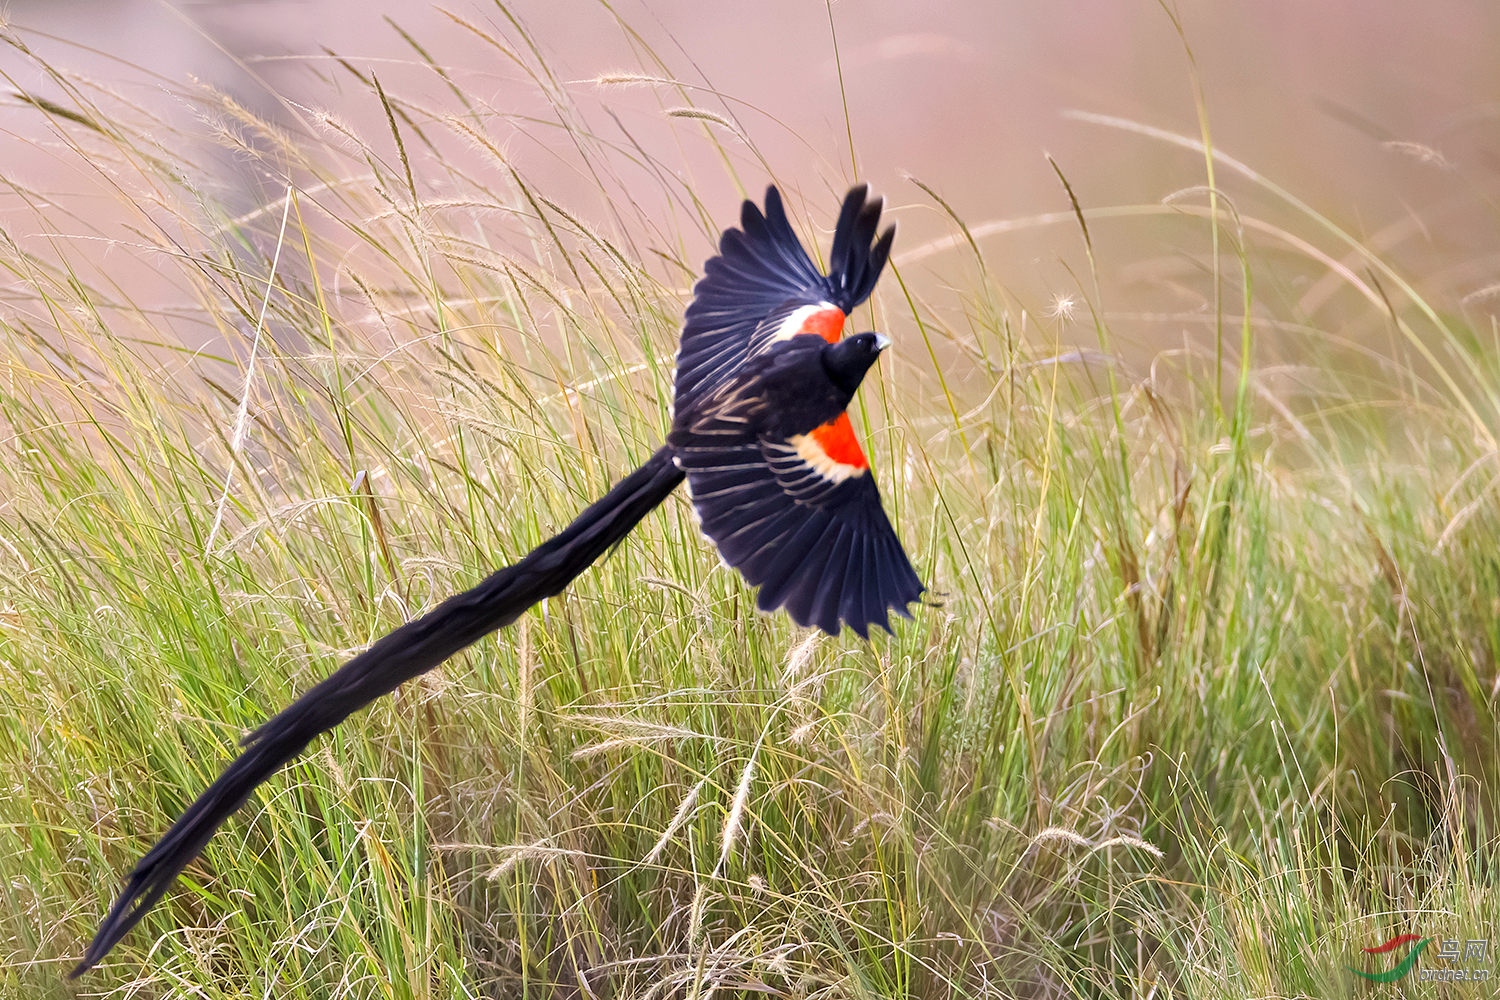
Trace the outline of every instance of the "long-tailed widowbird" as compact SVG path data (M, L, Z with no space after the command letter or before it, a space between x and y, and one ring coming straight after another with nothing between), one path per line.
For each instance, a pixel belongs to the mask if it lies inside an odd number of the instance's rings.
M904 616L925 590L894 533L845 409L888 340L873 332L840 339L845 320L871 293L889 255L895 229L877 233L883 203L861 184L846 195L834 233L828 276L821 275L791 228L776 187L767 190L764 213L751 200L743 203L740 228L726 229L685 314L674 387L674 418L666 445L557 535L517 562L378 640L246 737L243 751L137 864L71 977L94 967L163 895L219 827L260 785L317 737L357 711L559 592L629 532L685 479L704 532L758 593L761 610L785 608L798 623L836 634L842 623L864 637L872 624L886 628L890 608Z

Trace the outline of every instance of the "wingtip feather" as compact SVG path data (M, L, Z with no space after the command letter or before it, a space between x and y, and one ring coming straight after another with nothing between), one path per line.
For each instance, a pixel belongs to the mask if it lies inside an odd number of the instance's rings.
M883 197L870 197L868 186L862 183L853 187L845 198L836 227L829 262L829 284L836 297L836 304L846 312L850 312L869 297L887 261L894 232L894 225L876 237L884 207Z

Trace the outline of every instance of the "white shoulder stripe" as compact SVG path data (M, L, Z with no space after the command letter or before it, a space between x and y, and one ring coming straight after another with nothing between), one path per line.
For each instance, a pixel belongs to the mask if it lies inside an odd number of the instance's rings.
M827 302L821 302L816 304L802 306L792 311L770 336L771 342L791 339L802 331L803 326L809 318L816 314L830 310L837 310L836 306Z
M826 480L838 485L849 479L865 474L865 468L834 461L813 436L809 435L796 435L788 439L788 444L794 447L799 457L816 473Z

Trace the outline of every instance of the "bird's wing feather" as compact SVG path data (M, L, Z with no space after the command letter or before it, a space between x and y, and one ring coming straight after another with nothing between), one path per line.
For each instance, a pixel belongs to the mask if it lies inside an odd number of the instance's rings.
M842 622L864 638L873 624L888 629L889 608L909 617L907 607L925 591L883 510L878 488L845 414L809 433L782 440L759 436L742 424L705 419L678 435L677 452L704 533L715 542L724 561L739 571L749 584L760 587L757 605L766 612L782 607L800 624L836 634Z
M870 294L887 259L894 233L891 229L875 238L883 202L868 197L868 189L860 184L847 194L835 229L829 276L820 273L792 229L776 187L767 190L764 212L751 201L743 202L740 228L727 229L721 237L718 255L708 260L685 315L674 386L675 405L681 409L734 376L746 360L776 342L803 333L815 333L831 343L839 338L848 314Z

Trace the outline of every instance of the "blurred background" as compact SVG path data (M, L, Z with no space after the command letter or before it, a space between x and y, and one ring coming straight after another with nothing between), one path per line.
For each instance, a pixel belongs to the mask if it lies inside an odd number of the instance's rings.
M784 0L733 8L677 0L421 4L388 0L289 2L14 2L7 6L12 46L5 52L5 172L14 192L0 201L0 220L26 240L34 190L48 191L74 220L76 232L28 234L39 241L78 236L113 257L108 276L148 300L155 275L149 260L121 252L118 211L110 168L60 151L59 122L16 94L66 103L68 87L89 87L156 115L178 151L196 135L203 193L242 213L273 203L297 172L273 156L256 156L253 136L238 155L223 133L242 130L231 104L310 142L348 151L350 173L361 170L351 135L393 153L390 127L369 79L409 104L409 120L473 117L486 141L447 141L437 171L427 150L411 151L416 183L441 197L445 171L461 170L479 186L505 187L511 168L587 222L606 227L638 212L662 220L657 233L620 233L642 257L672 256L683 291L739 199L773 179L792 191L799 224L826 226L844 186L857 177L886 195L902 228L895 259L919 297L941 311L947 288L975 286L971 235L1013 312L1067 319L1076 301L1095 297L1081 238L1050 155L1093 220L1100 300L1117 337L1151 352L1203 332L1195 321L1214 297L1204 285L1203 154L1145 131L1154 128L1197 142L1206 126L1215 146L1422 282L1422 292L1488 326L1489 289L1496 283L1496 198L1500 177L1500 6L1481 0L1415 5L1394 0L1262 0L1256 3L1121 1L824 4ZM1321 228L1258 183L1221 166L1218 179L1235 211L1259 225L1259 254L1285 257L1256 298L1288 323L1339 329L1348 282L1329 275L1344 248L1329 245L1315 264L1306 252ZM560 103L589 123L595 147L582 151L575 131L555 126ZM1163 204L1199 211L1191 227L1175 227ZM476 224L499 241L504 229L492 217ZM685 198L698 200L697 217L674 215ZM229 104L204 103L210 89ZM627 217L610 206L633 201Z

